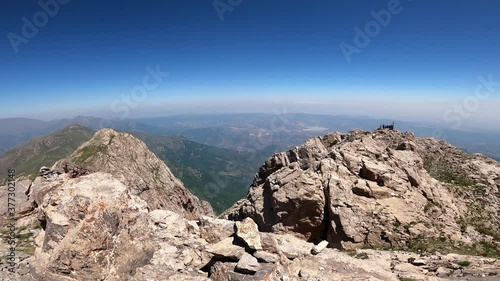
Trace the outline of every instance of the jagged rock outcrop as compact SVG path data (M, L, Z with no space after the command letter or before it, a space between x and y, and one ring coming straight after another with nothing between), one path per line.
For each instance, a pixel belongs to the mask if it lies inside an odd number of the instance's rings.
M128 187L130 193L138 196L146 202L149 210L165 209L177 212L182 212L190 218L196 218L203 215L213 215L213 211L209 203L200 200L184 187L182 183L174 176L166 165L151 152L143 142L129 134L117 132L111 129L104 129L96 132L92 139L82 145L68 158L57 162L53 168L61 170L70 171L75 176L86 172L81 170L97 171L109 173Z
M445 248L466 248L487 254L489 246L499 253L500 213L500 163L481 155L471 155L457 149L445 142L430 138L416 138L413 134L389 130L380 130L368 132L356 130L346 134L334 133L308 140L304 144L289 151L277 154L266 161L257 173L246 198L239 201L220 217L234 220L253 219L262 231L280 233L294 233L309 241L328 240L331 247L356 248L369 246L377 248L413 248L423 239L428 245L439 244Z

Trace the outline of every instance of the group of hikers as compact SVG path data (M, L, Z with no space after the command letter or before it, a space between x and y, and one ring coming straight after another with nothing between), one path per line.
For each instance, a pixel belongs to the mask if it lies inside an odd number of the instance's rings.
M384 129L394 130L394 122L390 125L380 125L379 130Z

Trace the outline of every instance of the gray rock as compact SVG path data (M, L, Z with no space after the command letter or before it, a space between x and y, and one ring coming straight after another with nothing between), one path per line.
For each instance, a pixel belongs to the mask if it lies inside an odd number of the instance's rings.
M236 271L239 272L244 273L248 273L252 274L256 272L260 269L260 265L255 257L247 253L244 253L241 258L238 262L235 268Z
M47 166L42 166L39 170L39 174L41 175L45 175L50 172L50 168L46 167Z
M211 271L210 280L215 281L251 281L278 280L279 277L277 277L276 268L274 265L266 264L261 265L258 271L253 274L235 272L236 263L229 263L217 262L212 266Z
M228 258L237 261L240 259L245 252L245 248L235 245L234 244L234 238L230 237L228 237L219 242L215 244L209 245L206 249L206 251L220 258Z
M235 232L235 222L221 219L218 219L206 216L200 217L201 230L202 236L210 243L216 243L228 237L232 236Z
M278 247L279 251L289 259L293 259L309 255L313 244L304 241L291 235L287 234L288 235L283 235L278 238Z
M279 258L276 254L269 253L264 251L257 251L252 255L260 261L262 261L268 263L274 263L278 262Z
M246 218L240 222L236 222L236 233L237 237L244 241L250 249L257 250L262 250L261 240L257 224L250 218Z
M286 275L282 275L284 276L281 276L280 280L283 281L290 281L290 278Z
M408 260L410 261L409 262L413 265L418 266L422 266L427 264L427 262L423 259L418 258L416 259L412 258Z
M315 255L319 254L320 253L325 249L328 247L329 242L325 240L324 240L317 245L312 248L311 253Z
M126 186L109 174L101 173L96 173L76 179L66 178L56 185L52 182L39 178L33 184L36 190L48 190L43 197L38 211L43 214L42 218L45 225L43 244L35 259L30 264L33 277L40 280L58 280L60 276L70 272L79 276L79 280L89 280L104 279L109 273L107 267L102 267L102 262L112 255L113 259L108 261L108 265L117 269L115 273L118 278L128 279L135 268L143 265L149 261L153 255L154 247L150 239L149 224L149 219L147 215L146 202L134 195L130 195Z

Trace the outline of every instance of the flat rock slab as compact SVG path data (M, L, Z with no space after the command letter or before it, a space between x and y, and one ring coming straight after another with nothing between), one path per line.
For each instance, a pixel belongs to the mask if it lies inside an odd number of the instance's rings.
M233 244L235 238L229 237L215 244L209 245L206 249L206 251L212 254L217 257L222 258L228 258L237 261L240 259L245 252L244 248Z
M235 269L237 272L244 273L254 274L256 272L260 269L260 264L259 264L257 259L249 254L248 253L244 253L240 260L238 262Z

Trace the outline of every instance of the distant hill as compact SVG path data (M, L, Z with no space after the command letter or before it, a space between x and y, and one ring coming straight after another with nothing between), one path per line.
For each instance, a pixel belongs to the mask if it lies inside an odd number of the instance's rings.
M25 118L7 118L3 119L0 119L0 155L4 152L11 148L36 136L47 134L47 130L45 128L45 122L40 120L31 119Z
M272 151L259 151L255 153L219 148L205 145L191 141L183 137L173 136L156 136L135 132L133 135L145 142L149 149L165 162L175 176L179 178L189 190L201 199L209 201L216 212L220 212L228 208L232 204L245 196L249 186L253 180L254 175L256 170L268 157L272 155Z
M6 173L8 169L16 169L16 177L37 175L41 166L52 166L58 160L68 156L78 148L82 144L90 139L93 134L92 130L80 125L72 125L47 136L37 137L17 146L0 156L0 171L2 171L2 175ZM6 175L0 179L0 183L4 183L7 179Z
M103 128L112 128L121 131L132 131L136 130L145 131L149 133L163 133L164 130L160 130L145 124L141 124L134 120L108 120L100 118L87 116L79 116L69 119L58 119L50 121L46 121L24 118L8 118L0 119L0 156L8 150L35 137L47 135L63 129L73 124L77 124L96 131Z
M103 129L96 132L90 140L79 147L68 157L57 162L54 168L62 170L75 164L79 166L79 170L98 171L110 174L125 185L131 188L130 192L146 201L150 210L160 209L181 213L192 219L202 215L214 215L208 203L201 201L190 192L186 190L182 183L175 177L165 163L151 152L144 143L128 133L118 132L112 129Z

